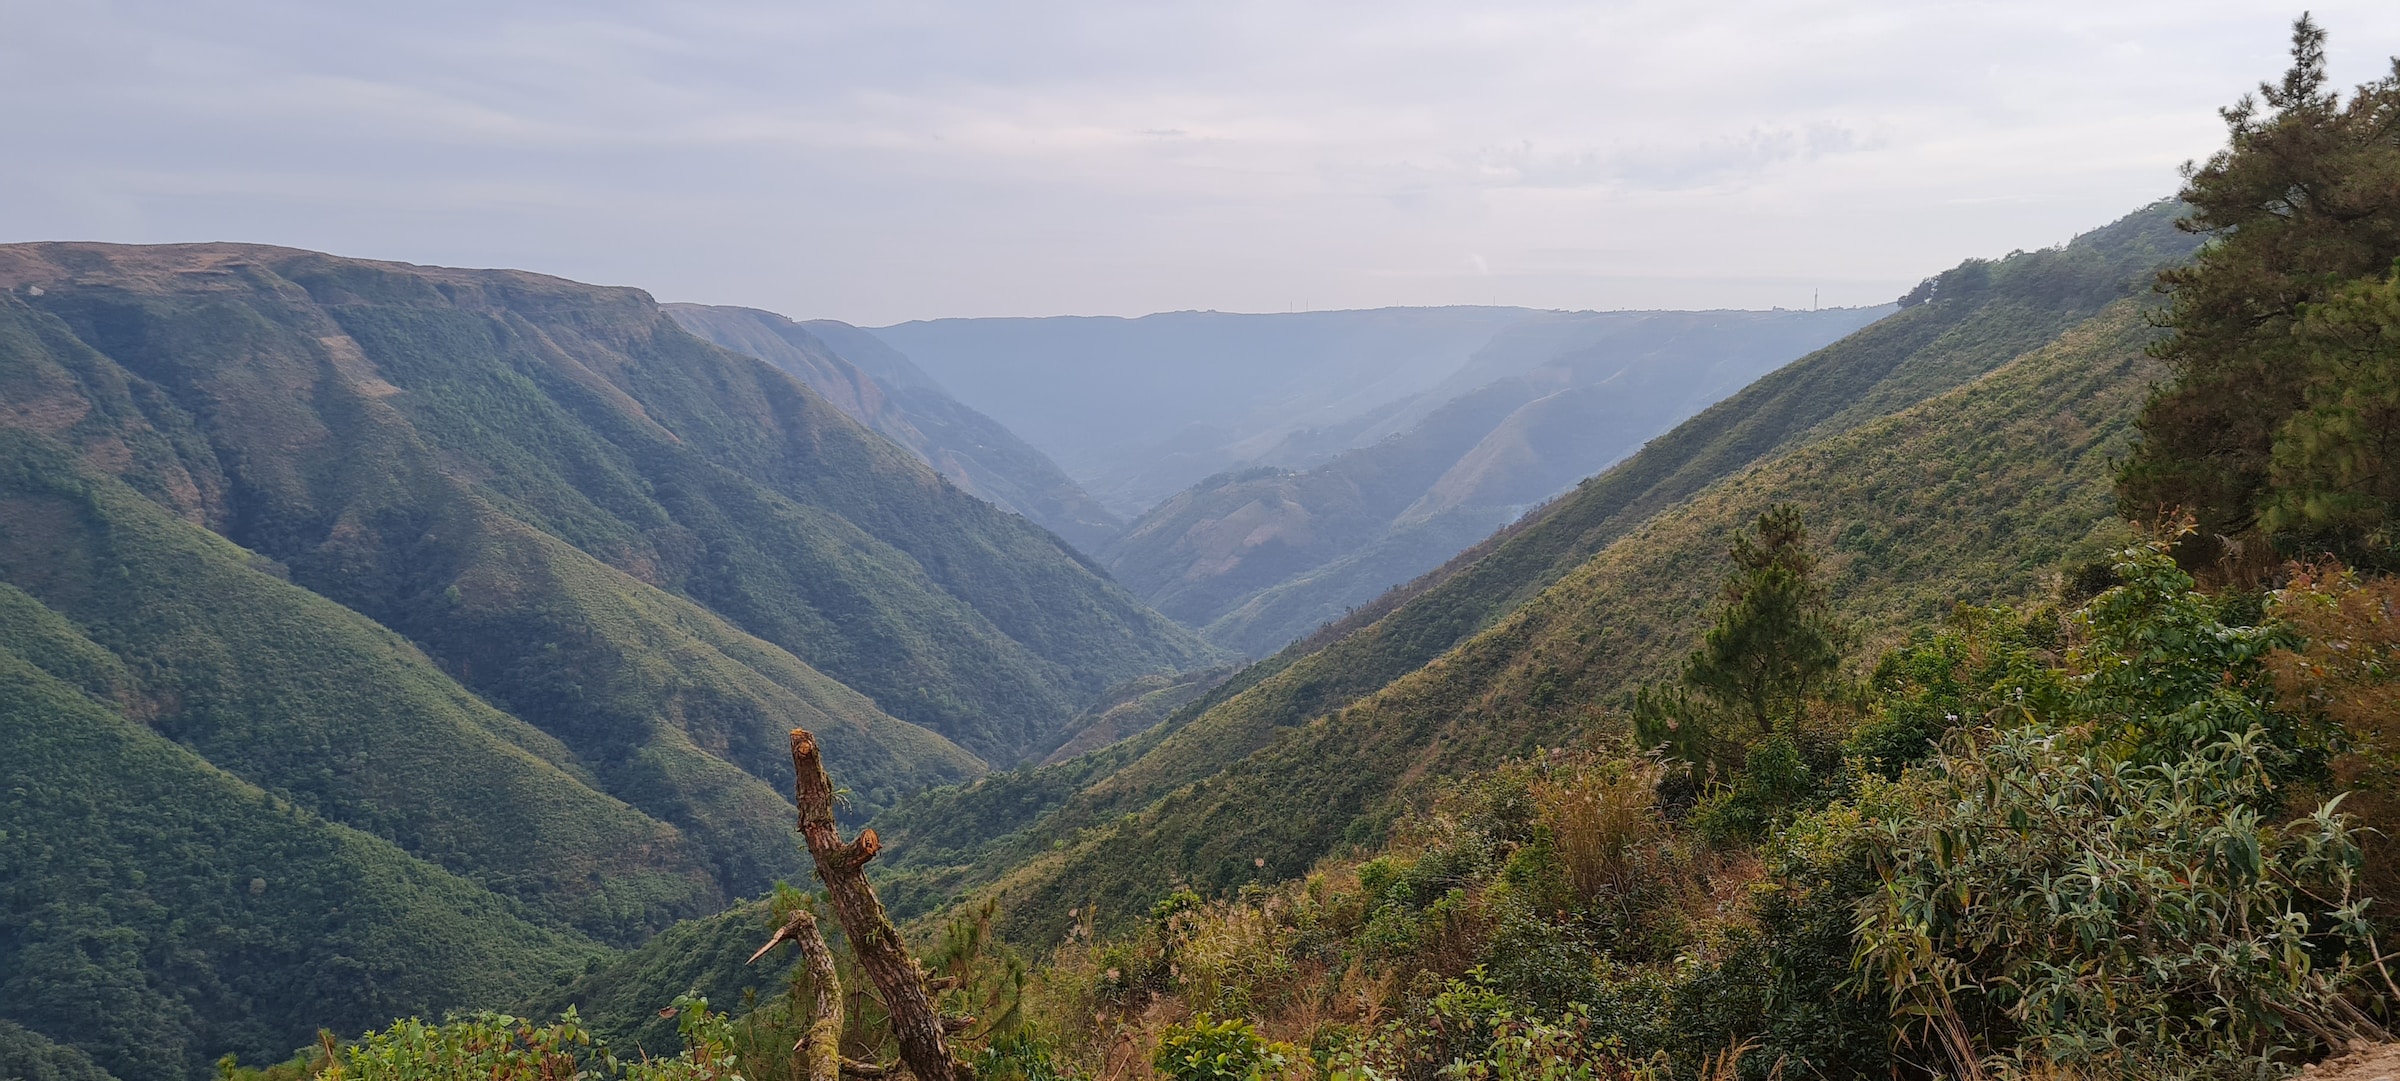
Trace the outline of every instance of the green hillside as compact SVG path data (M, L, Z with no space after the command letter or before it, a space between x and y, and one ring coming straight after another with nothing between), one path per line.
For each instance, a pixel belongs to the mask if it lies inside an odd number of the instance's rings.
M324 1025L353 1032L398 1015L521 1003L606 952L806 873L792 834L787 729L818 731L855 820L916 791L1047 751L1108 687L1214 657L1040 529L968 495L780 372L688 336L642 294L508 272L444 271L245 246L0 245L0 647L22 671L0 720L16 769L58 769L12 792L41 806L9 819L0 876L0 1018L129 1079L205 1073L219 1054L278 1060Z
M446 577L474 559L455 531L476 500L622 572L698 603L872 698L886 713L937 731L992 761L1014 761L1106 687L1138 673L1186 667L1208 652L1025 522L958 491L907 452L868 432L783 373L692 339L642 294L508 272L441 271L234 245L139 249L43 244L9 249L7 280L29 302L96 356L60 359L134 387L133 423L158 429L176 466L201 477L187 494L163 478L157 492L245 545L290 565L296 580L411 636L440 612Z
M0 1062L70 1077L190 1070L208 1043L260 1047L315 1005L480 1000L512 991L559 1026L510 1018L409 1022L227 1081L299 1075L1775 1081L1782 1077L2097 1080L2380 1076L2400 1056L2386 946L2400 768L2400 73L2343 95L2327 91L2325 33L2297 20L2290 72L2223 112L2230 144L2157 204L2058 248L1972 261L1925 281L1889 317L1780 369L1448 561L1255 665L1142 671L1095 690L1056 651L1099 648L1029 598L1069 572L1027 566L991 583L948 585L974 559L1012 559L1010 534L909 537L905 483L860 494L829 478L931 475L889 444L782 451L787 387L718 373L723 427L689 396L693 383L641 371L652 345L517 298L485 333L443 323L498 291L551 285L479 277L434 283L444 302L340 312L357 294L298 264L277 273L341 323L327 379L373 415L335 455L304 426L277 439L228 433L226 403L75 344L137 356L140 343L89 297L20 323L21 362L0 370ZM878 587L921 590L859 618L905 660L983 643L936 681L1005 672L1014 647L1055 665L1086 707L1064 724L954 729L982 759L854 693L802 658L780 619L839 621L818 596L705 594L729 576L803 588L773 557L807 552ZM782 885L623 949L625 906L683 904L674 882L734 893L770 780L763 711L804 707L857 743L870 769L906 769L910 731L968 769L1001 764L989 741L1018 738L1015 765L916 792L868 791L875 830L831 837L841 796L793 734L812 865L846 950L826 958L812 899ZM433 810L503 817L573 805L595 830L646 830L642 858L588 875L593 889L524 884L492 861L528 858L534 875L576 872L537 844L429 828L372 747L416 732L379 712L434 710L436 760L453 745L491 773L423 781ZM1411 463L1327 455L1328 469L1227 475L1172 509L1229 530L1143 539L1225 571L1220 542L1334 507L1364 523ZM1605 394L1544 395L1394 521L1438 519L1523 479L1510 464L1609 408ZM437 894L457 915L427 967L373 978ZM470 389L410 369L410 350L524 378ZM1135 583L1189 614L1235 596L1173 573ZM265 984L221 943L252 926L270 961L310 977ZM1470 387L1572 328L1547 325L1455 380ZM746 953L782 912L805 973ZM319 853L348 877L287 874L284 853ZM644 506L734 569L674 547ZM272 547L339 494L306 545ZM332 671L332 691L250 667ZM363 487L343 473L359 457L386 463ZM351 949L356 909L388 917Z
M1052 840L1107 823L1244 759L1287 729L1335 712L1417 669L1512 611L1648 519L1718 482L1792 447L1843 432L1966 383L2043 344L2123 298L2146 293L2152 270L2189 252L2196 241L2173 228L2174 206L2160 203L2056 249L1967 263L1928 281L1905 309L1758 381L1648 444L1639 453L1427 574L1245 671L1142 737L1088 760L919 797L892 812L896 882L913 904L939 903L1047 850ZM944 842L912 851L913 832L936 820L976 824L938 827Z
M0 429L0 577L0 634L27 643L28 657L44 667L223 769L320 816L390 840L421 858L486 883L550 917L607 939L636 940L675 916L700 914L722 900L702 848L679 831L589 787L559 741L487 705L432 668L414 648L354 613L260 570L256 557L167 513L109 478L94 476L35 437Z
M776 928L771 907L766 901L747 901L705 918L685 921L602 964L591 966L571 981L548 990L521 1005L532 1016L551 1016L573 1007L594 1031L607 1035L614 1045L639 1047L655 1054L671 1054L681 1047L675 1019L660 1012L680 994L695 993L721 1007L739 1011L784 992L797 964L796 950L778 949L752 963L748 959Z
M1229 666L1169 676L1144 676L1117 686L1064 729L1065 740L1042 761L1045 766L1068 761L1151 729L1234 674L1235 667Z
M1827 534L1836 607L1872 634L1934 623L1956 603L2028 595L2060 561L2101 556L2124 535L2114 516L2109 460L2122 452L2154 370L2141 349L2154 332L2128 300L1984 378L1896 414L1817 441L1751 469L1626 533L1528 602L1427 665L1308 723L1271 732L1254 751L1242 746L1257 729L1225 723L1222 705L1090 791L1104 792L1188 740L1229 756L1232 766L1175 789L1137 813L1015 871L997 886L1013 930L1032 942L1054 938L1066 925L1065 910L1093 904L1117 918L1147 908L1163 881L1187 880L1207 891L1292 878L1344 843L1374 839L1426 778L1454 777L1568 738L1605 717L1606 706L1639 681L1664 675L1703 628L1721 554L1733 530L1777 502L1795 505Z
M472 1005L501 1006L581 966L600 951L579 937L529 923L517 905L402 852L394 844L324 818L223 771L88 693L78 682L115 677L102 649L29 610L18 594L0 658L0 861L0 907L9 928L0 938L0 1008L14 1024L76 1049L119 1078L202 1076L223 1052L278 1059L326 1025L353 1032L390 1017Z

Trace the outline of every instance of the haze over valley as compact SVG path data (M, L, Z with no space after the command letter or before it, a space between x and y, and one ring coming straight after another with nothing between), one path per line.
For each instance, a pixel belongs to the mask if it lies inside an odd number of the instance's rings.
M1179 313L1134 319L953 320L867 330L825 320L802 324L765 312L671 304L667 310L694 334L785 368L861 421L910 448L964 489L1025 515L1088 553L1150 604L1229 650L1258 657L1423 572L1751 380L1890 312L1890 307L1804 312L1551 312L1482 308L1400 309L1274 315ZM945 392L954 384L992 416Z
M2400 15L2374 4L2294 17L2195 5L1334 5L416 5L130 2L1 9L0 490L0 1081L1653 1081L2382 1078L2400 1061L2400 757Z

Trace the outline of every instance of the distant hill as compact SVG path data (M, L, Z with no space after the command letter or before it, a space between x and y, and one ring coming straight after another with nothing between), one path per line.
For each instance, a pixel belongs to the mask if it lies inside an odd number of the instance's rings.
M1638 449L1643 442L1765 374L1888 313L1889 307L1805 312L1545 313L1502 331L1448 379L1377 421L1400 430L1306 470L1263 468L1221 475L1169 498L1137 519L1098 554L1120 580L1173 618L1203 629L1212 642L1252 655L1265 655L1391 588L1431 569L1534 506Z
M208 1076L218 1054L279 1059L325 1024L354 1031L399 1015L519 1002L607 952L806 871L793 839L786 729L819 730L854 819L914 791L1049 752L1103 692L1142 675L1198 668L1216 656L1037 527L966 493L784 372L693 338L643 294L509 271L444 270L245 245L0 245L0 774L0 1017L123 1078Z
M2152 371L2141 349L2150 331L2138 304L2156 267L2185 257L2197 241L2171 227L2176 207L2160 204L2052 250L1965 264L1929 281L1919 302L1751 385L1433 572L1239 674L1143 735L1074 760L908 799L878 821L893 850L890 893L914 909L988 887L1002 897L1008 932L1023 942L1054 942L1068 910L1098 904L1103 924L1144 909L1167 881L1213 888L1289 878L1344 843L1372 839L1421 782L1488 764L1574 730L1620 691L1663 670L1697 632L1729 532L1772 500L1799 502L1829 549L1840 603L1871 628L1933 617L1958 599L2013 596L2112 525L2107 458L2122 447Z
M1254 464L1303 469L1390 432L1374 425L1456 372L1463 360L1502 330L1545 314L1518 308L1448 307L1264 314L1176 312L1133 318L940 319L871 329L874 336L906 356L949 390L1045 452L1113 512L1129 517L1215 473Z
M1887 307L1809 312L1565 312L1493 307L1405 308L1281 314L1178 312L1136 318L949 319L839 332L857 354L891 352L896 379L939 379L1046 451L1102 502L1135 519L1096 542L1089 531L1070 533L1138 595L1224 648L1262 656L1428 569L1751 380L1892 311Z
M661 307L686 330L721 347L761 359L794 376L861 423L916 453L961 489L1026 517L1087 552L1098 548L1122 529L1123 521L1095 502L1046 456L995 421L957 401L904 356L869 333L842 323L820 320L798 323L771 312L735 307L669 303Z

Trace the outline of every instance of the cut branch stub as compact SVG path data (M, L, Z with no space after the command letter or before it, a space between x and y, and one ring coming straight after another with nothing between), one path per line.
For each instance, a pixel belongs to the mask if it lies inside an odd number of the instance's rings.
M843 1025L840 985L831 953L811 912L804 908L795 910L788 921L749 959L752 963L782 941L793 941L800 947L815 997L803 1038L794 1047L802 1056L808 1081L838 1081L845 1069L838 1045Z
M796 728L790 734L799 831L810 852L833 909L859 961L888 1012L902 1062L919 1081L966 1081L973 1077L972 1067L952 1054L944 1038L944 1028L921 969L909 954L861 870L881 848L873 830L864 831L853 843L841 840L833 813L833 789L812 733Z

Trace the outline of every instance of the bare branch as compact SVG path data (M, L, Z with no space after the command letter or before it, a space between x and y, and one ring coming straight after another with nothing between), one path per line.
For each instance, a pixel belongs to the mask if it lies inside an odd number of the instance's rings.
M846 1068L838 1050L843 1021L841 990L833 959L812 912L803 907L794 911L788 921L745 963L751 963L785 940L795 942L802 950L804 967L809 976L815 997L803 1037L793 1048L803 1055L808 1081L837 1081Z
M874 831L866 830L853 842L842 841L833 814L833 787L825 772L816 740L806 729L793 729L790 735L800 829L832 906L863 969L880 994L905 1066L920 1081L967 1081L973 1077L972 1067L951 1052L923 972L911 957L861 870L881 848Z

